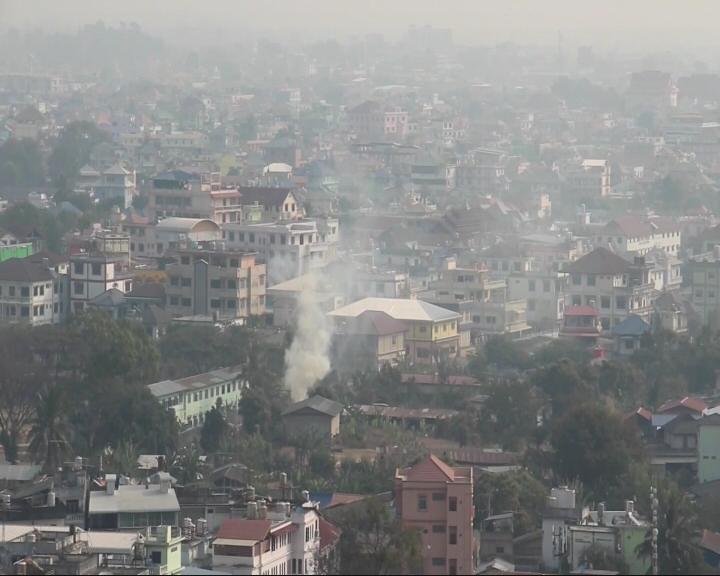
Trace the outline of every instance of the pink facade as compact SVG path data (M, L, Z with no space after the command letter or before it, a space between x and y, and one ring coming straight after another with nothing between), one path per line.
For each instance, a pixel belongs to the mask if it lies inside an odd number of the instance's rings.
M471 467L450 467L432 454L411 467L397 471L395 479L395 504L404 527L418 529L421 533L423 557L423 573L428 575L455 574L474 574L473 553L473 480Z

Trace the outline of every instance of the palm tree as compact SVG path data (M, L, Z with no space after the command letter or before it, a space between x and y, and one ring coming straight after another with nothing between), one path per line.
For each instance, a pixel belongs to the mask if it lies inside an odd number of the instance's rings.
M42 461L44 472L54 472L62 463L62 459L69 447L68 438L69 425L67 419L65 402L62 389L57 386L51 386L38 393L34 415L31 421L31 427L29 437L29 452L38 461Z
M696 514L686 496L676 484L668 482L660 485L658 492L659 507L658 514L658 534L657 538L659 571L663 574L685 574L696 573L703 563L698 550L694 543L698 531ZM636 553L639 557L649 559L652 555L652 534L650 529L647 533L644 541L636 547Z

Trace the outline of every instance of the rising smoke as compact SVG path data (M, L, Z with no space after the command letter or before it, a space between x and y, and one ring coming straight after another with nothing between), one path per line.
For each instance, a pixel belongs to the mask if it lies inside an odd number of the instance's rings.
M330 370L329 352L331 341L331 331L328 320L317 298L317 291L319 279L314 272L303 276L303 287L297 302L297 319L294 337L292 343L285 356L285 365L286 369L284 379L285 386L289 389L293 400L298 401L305 399L309 389L327 374Z

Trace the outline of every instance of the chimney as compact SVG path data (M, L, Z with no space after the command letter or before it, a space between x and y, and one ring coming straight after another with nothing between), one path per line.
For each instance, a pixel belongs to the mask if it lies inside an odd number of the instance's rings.
M258 515L258 504L255 502L249 502L247 506L247 518L250 519L256 519Z
M116 474L105 474L105 481L106 485L105 487L107 495L113 495L115 491L116 485Z

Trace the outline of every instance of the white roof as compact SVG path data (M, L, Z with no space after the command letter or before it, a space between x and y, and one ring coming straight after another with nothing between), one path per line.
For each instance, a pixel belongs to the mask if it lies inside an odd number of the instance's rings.
M180 508L174 489L170 488L167 493L160 489L160 485L150 485L148 489L143 485L122 485L111 495L107 494L105 490L90 492L89 507L89 514L109 514L121 512L178 512Z
M89 552L93 553L118 554L128 554L132 552L133 546L138 537L137 532L88 531L90 532L81 533L80 539L88 542Z
M285 163L281 163L277 162L278 163L272 163L266 166L263 171L265 173L288 173L292 172L292 166Z
M369 297L357 301L329 313L330 316L339 317L357 317L367 311L380 311L397 320L406 321L435 321L451 320L460 318L459 314L450 310L416 299L375 298Z
M52 533L52 532L69 533L69 526L34 525L30 524L6 524L5 529L5 541L10 542L19 538L33 531L45 532Z
M169 231L190 232L198 224L202 222L210 222L216 226L218 225L211 220L203 218L168 217L158 221L155 229Z
M603 159L585 159L582 163L583 168L584 167L605 167L607 163L607 160Z

